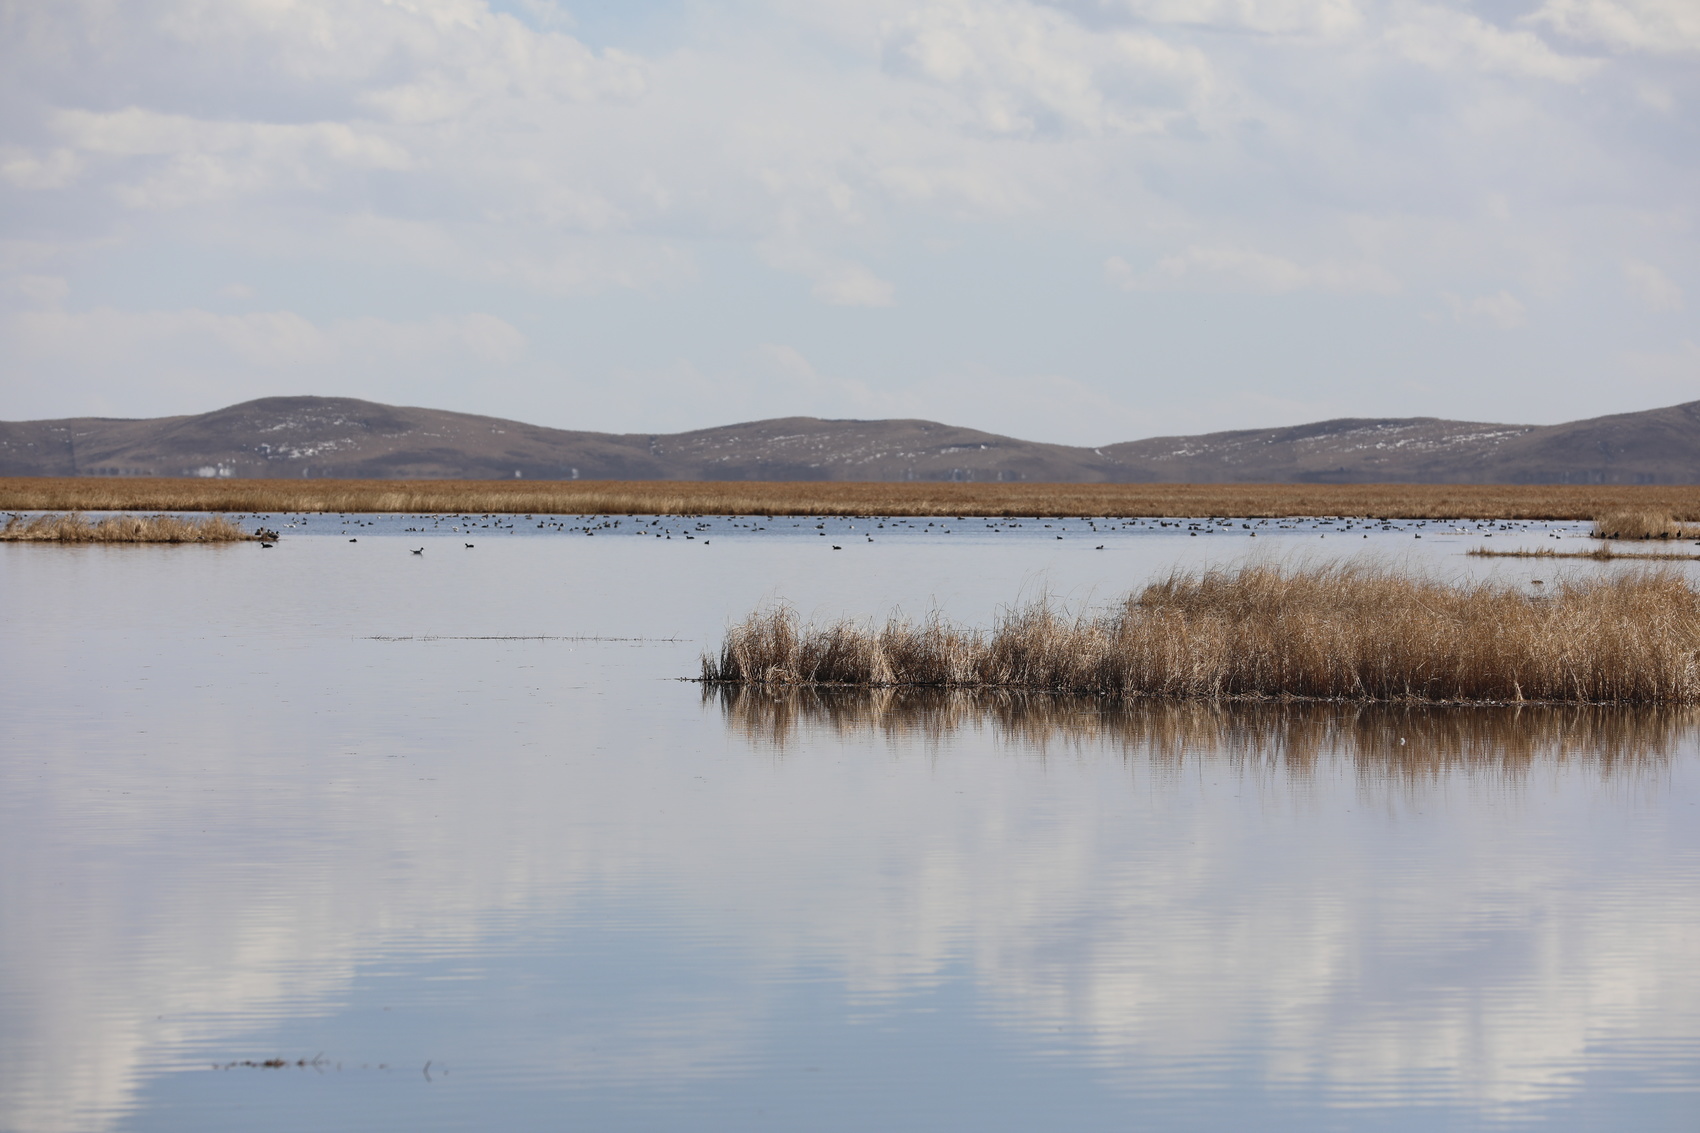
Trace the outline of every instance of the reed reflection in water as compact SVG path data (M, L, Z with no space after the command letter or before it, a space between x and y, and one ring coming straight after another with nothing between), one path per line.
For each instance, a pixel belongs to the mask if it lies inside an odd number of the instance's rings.
M1060 746L1098 746L1126 753L1143 752L1158 766L1206 756L1273 766L1297 775L1307 773L1325 756L1347 757L1364 773L1392 779L1426 779L1457 771L1521 774L1540 761L1597 767L1601 775L1655 771L1665 766L1681 745L1700 738L1700 709L1684 706L1551 705L1442 707L1380 703L1117 700L1002 691L810 686L708 686L704 687L704 703L717 702L728 728L751 743L784 751L818 730L846 739L872 737L942 743L958 732L990 732L996 740L1044 752Z

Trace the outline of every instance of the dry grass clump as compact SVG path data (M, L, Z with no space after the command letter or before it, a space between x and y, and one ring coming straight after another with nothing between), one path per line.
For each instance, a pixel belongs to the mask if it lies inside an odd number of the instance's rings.
M13 514L0 532L0 541L79 543L219 543L257 540L260 535L247 533L222 515L195 520L170 515L142 516L110 516L93 523L76 513L66 515L47 515L27 518Z
M1591 519L1614 509L1657 508L1700 521L1700 486L1322 485L1288 484L1052 484L1030 483L859 482L282 480L78 477L0 477L0 510L31 510L501 514L716 514L769 515L1250 517L1353 516L1415 519Z
M1623 508L1603 513L1595 518L1592 534L1593 538L1622 540L1637 539L1700 539L1700 527L1678 523L1669 511L1646 508Z
M1293 569L1264 565L1170 575L1099 615L1069 616L1044 601L1006 613L988 633L939 620L802 626L786 608L757 614L728 632L718 656L703 656L702 680L716 682L1003 689L1097 696L1224 699L1293 698L1441 702L1689 703L1700 699L1700 592L1676 572L1649 570L1606 578L1559 580L1538 597L1509 582L1491 580L1452 584L1359 563Z
M1128 753L1141 752L1156 765L1179 768L1191 758L1217 758L1308 774L1325 755L1342 754L1382 778L1425 780L1456 769L1522 774L1537 762L1588 762L1605 772L1660 765L1700 735L1700 710L1687 706L1516 705L1437 708L1409 703L1231 702L1192 700L1107 700L992 690L721 685L704 687L704 702L717 702L728 728L750 742L785 750L813 730L851 739L915 740L934 745L965 731L988 731L997 739L1041 751L1097 745Z

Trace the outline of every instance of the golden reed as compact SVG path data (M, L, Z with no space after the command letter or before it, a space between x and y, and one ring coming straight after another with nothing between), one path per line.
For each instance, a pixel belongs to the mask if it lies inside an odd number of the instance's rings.
M0 477L0 510L396 513L768 515L1274 517L1335 515L1427 519L1592 519L1614 510L1652 509L1700 521L1700 486L1672 487L1646 486L1034 484L829 482L288 480Z
M1700 527L1679 523L1669 510L1646 507L1612 509L1594 518L1593 538L1613 540L1644 539L1700 539Z
M1043 602L1009 611L987 633L942 620L802 625L788 608L759 612L729 630L718 654L703 656L701 678L706 682L1016 690L1118 698L1268 699L1272 698L1463 703L1567 702L1613 704L1688 704L1700 699L1700 594L1681 573L1650 568L1606 577L1557 579L1540 594L1503 579L1446 583L1381 566L1345 563L1293 568L1265 565L1169 575L1101 614L1070 616Z
M248 533L222 515L193 520L175 516L110 516L93 523L79 514L28 517L12 516L0 531L0 541L78 543L219 543L258 540L261 535Z

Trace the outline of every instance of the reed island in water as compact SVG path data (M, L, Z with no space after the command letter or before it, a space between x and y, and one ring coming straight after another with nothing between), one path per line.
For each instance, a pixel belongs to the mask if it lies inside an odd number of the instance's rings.
M58 543L219 543L275 540L278 534L261 530L248 533L223 515L194 519L168 515L143 516L114 515L93 522L78 513L64 515L12 516L0 530L0 541Z
M1383 566L1344 563L1290 568L1265 564L1169 575L1102 612L1072 616L1043 601L1009 611L988 632L939 619L804 625L789 608L759 612L729 630L718 654L703 657L701 679L710 683L950 688L1025 691L1122 698L1291 699L1476 703L1686 704L1700 702L1700 591L1680 572L1660 568L1534 584L1502 580L1444 582Z

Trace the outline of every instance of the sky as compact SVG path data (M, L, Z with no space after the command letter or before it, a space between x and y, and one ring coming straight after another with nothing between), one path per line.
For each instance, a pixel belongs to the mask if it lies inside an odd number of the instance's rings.
M777 416L922 417L1043 441L1087 444L1361 415L1547 423L1700 399L1700 3L1688 0L882 0L0 0L0 419L191 414L266 395L322 394L483 413L571 429L661 433Z

